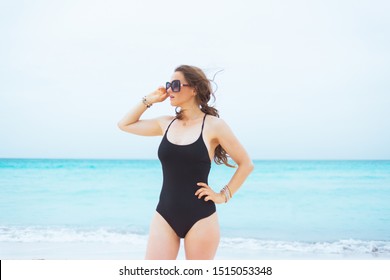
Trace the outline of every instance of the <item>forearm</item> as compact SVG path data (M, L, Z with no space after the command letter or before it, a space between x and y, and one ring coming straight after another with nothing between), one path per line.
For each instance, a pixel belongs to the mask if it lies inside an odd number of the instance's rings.
M118 123L118 127L124 127L134 123L138 122L143 113L147 110L148 107L144 104L142 100L138 102L137 105L132 108Z
M254 167L252 161L249 161L238 165L238 167L236 171L227 185L231 194L232 197L238 190L243 184L251 172L253 171Z
M118 123L119 128L128 132L147 136L156 135L160 135L161 129L157 121L153 120L148 122L144 122L142 125L138 125L141 115L150 107L155 103L164 101L168 96L164 87L160 87L153 92L149 94L139 101L136 106L125 115Z

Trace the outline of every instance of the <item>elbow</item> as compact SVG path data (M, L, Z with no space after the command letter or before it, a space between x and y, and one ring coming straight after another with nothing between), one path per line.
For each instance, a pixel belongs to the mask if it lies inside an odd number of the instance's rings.
M242 170L243 168L249 175L254 169L254 165L252 161L251 160L247 160L249 161L244 162L241 164L239 164L239 166Z
M121 130L123 131L125 126L119 121L117 124L117 127Z
M255 168L253 161L252 163L251 159L247 165L248 173L250 173L254 170L254 166Z

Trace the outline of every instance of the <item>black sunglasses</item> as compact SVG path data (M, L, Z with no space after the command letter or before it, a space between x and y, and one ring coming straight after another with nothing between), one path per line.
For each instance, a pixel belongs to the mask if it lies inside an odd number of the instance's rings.
M181 86L189 86L189 84L181 84L180 80L174 80L171 82L166 82L166 90L168 91L169 88L171 88L173 92L180 92L181 88Z

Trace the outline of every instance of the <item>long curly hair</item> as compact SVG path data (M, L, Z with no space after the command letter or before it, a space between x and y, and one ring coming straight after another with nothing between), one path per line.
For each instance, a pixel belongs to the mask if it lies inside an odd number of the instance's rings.
M184 76L186 80L190 87L194 88L196 93L197 93L195 97L201 111L207 114L214 116L219 117L218 110L214 107L208 104L212 96L214 101L216 100L214 94L212 90L211 83L203 71L199 68L194 66L186 65L179 65L175 70L175 72L181 72ZM215 150L214 157L214 162L217 164L224 164L230 167L237 167L228 163L229 154L223 149L221 145L218 145ZM176 118L180 120L183 116L183 112L176 110Z

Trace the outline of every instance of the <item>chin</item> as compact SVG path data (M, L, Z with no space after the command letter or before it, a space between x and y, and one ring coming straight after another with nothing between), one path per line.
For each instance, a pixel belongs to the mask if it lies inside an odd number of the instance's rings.
M171 107L172 106L177 107L178 106L177 102L174 101L176 100L170 100Z

